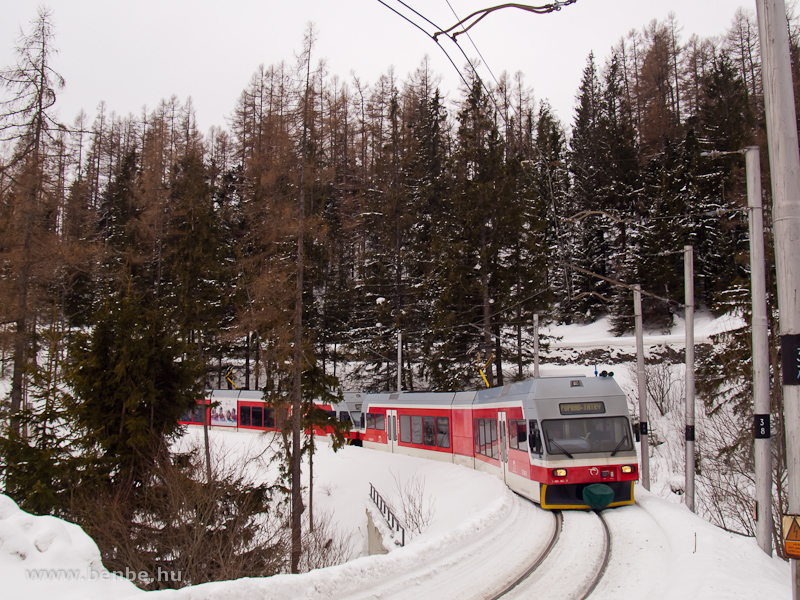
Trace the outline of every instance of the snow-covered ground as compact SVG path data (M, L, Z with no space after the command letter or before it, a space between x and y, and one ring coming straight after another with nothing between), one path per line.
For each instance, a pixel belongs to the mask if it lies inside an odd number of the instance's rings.
M554 519L551 514L512 494L497 478L460 466L350 447L335 453L323 441L314 460L314 512L331 514L345 538L350 537L354 559L344 564L302 574L204 584L176 591L142 592L126 579L134 574L111 575L102 566L96 546L78 527L51 517L32 516L20 511L10 499L0 495L0 578L3 597L28 599L79 598L86 600L151 596L157 600L300 599L412 599L424 596L456 600L486 598L505 587L549 541ZM754 540L722 531L690 512L675 494L663 498L636 486L637 504L604 512L612 535L611 558L605 576L591 597L613 599L624 597L714 599L791 598L789 564L761 552ZM403 547L395 546L387 534L383 541L393 549L386 555L366 556L366 532L370 482L389 500L396 499L401 488L412 483L424 486L425 507L432 516L429 527ZM573 569L596 561L596 542L589 514L576 512L565 515L562 538L554 553L525 586L513 591L509 597L564 598L564 586L582 575ZM231 461L258 455L273 441L270 433L211 431L214 453ZM568 332L561 328L549 333L596 346L625 347L633 338L609 338L607 324ZM668 340L649 334L645 345L682 344L681 332L672 331ZM721 329L726 325L709 319L696 325L699 339ZM592 375L594 364L543 370L543 374L568 371ZM273 478L275 472L256 461L249 464L254 478ZM199 443L200 430L194 429L181 442L185 444Z
M396 482L416 477L425 483L425 496L433 502L433 522L427 531L385 555L361 556L345 564L303 574L205 584L176 591L141 592L125 579L105 572L94 544L78 527L51 517L35 517L22 512L7 497L0 498L0 575L5 597L30 599L71 598L94 599L151 596L159 600L180 600L258 598L262 600L416 598L426 595L450 599L485 598L507 585L547 543L554 523L550 514L510 493L495 477L459 466L350 447L335 453L323 442L315 461L315 511L331 511L342 529L353 534L355 553L364 555L369 482L390 498L396 494ZM637 504L605 512L613 538L610 566L592 598L632 597L714 599L791 598L788 564L763 554L753 540L722 531L689 512L684 506L665 501L637 486ZM559 551L572 566L592 563L597 555L589 533L588 513L567 514ZM217 452L258 452L270 442L270 435L212 431ZM528 591L538 598L563 598L564 574L544 565ZM197 429L187 435L199 437Z

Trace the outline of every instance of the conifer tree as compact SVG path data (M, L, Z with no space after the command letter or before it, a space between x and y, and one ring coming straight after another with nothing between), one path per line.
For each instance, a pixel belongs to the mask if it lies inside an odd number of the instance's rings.
M589 55L579 90L578 103L571 141L570 168L572 175L571 201L570 206L577 213L584 211L611 211L606 198L609 189L608 148L605 142L605 101L593 54ZM608 219L602 215L592 215L581 221L579 226L570 228L571 235L576 238L572 244L576 254L571 259L581 268L605 277L611 277L609 260L611 251ZM575 296L579 297L571 307L573 312L589 319L597 318L598 308L602 311L603 301L593 294L610 299L611 290L609 283L578 271L575 276Z
M70 411L76 424L85 434L82 441L87 452L98 454L99 462L96 466L109 483L124 492L132 493L159 460L163 460L169 454L168 443L181 430L177 420L188 409L192 408L202 393L201 370L193 349L182 342L176 334L176 326L167 319L163 311L147 305L142 295L126 289L124 281L120 289L114 289L99 302L92 332L76 334L70 352L71 363L65 378L72 390Z
M533 194L538 200L539 213L538 218L546 223L543 245L549 260L546 271L548 285L553 292L553 300L556 304L554 317L563 317L572 310L572 298L576 295L576 272L568 266L576 252L573 239L565 220L577 212L573 203L569 183L566 140L562 125L554 115L549 104L544 101L540 106L536 121L536 131L533 162L526 164L533 180Z
M14 362L11 385L10 430L19 434L19 412L23 407L24 376L35 353L33 345L33 323L40 297L36 294L34 268L53 263L42 259L49 254L52 260L52 249L45 243L52 233L56 220L51 173L51 162L58 124L55 120L52 108L65 81L52 69L54 34L51 14L42 7L29 33L23 35L17 47L17 64L0 72L0 84L9 96L0 103L0 140L14 145L8 164L0 164L0 169L12 184L2 191L3 201L0 225L0 248L10 273L0 281L3 285L0 295L4 320L15 324L13 348Z

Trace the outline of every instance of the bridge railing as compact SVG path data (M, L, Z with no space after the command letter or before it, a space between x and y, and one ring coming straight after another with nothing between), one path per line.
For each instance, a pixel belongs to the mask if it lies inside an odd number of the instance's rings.
M370 483L370 496L373 502L379 510L387 523L389 527L401 534L401 546L405 546L405 528L393 512L390 505L384 500L372 483Z

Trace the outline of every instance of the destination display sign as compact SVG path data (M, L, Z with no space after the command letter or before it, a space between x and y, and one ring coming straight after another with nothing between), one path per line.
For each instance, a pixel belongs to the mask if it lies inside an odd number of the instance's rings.
M601 414L606 413L604 403L601 401L595 401L591 402L581 402L559 403L560 415L572 415L595 414Z

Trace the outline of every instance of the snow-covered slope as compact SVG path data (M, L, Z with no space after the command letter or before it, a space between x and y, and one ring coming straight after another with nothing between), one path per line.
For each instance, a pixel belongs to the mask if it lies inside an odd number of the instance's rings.
M345 564L303 574L205 584L176 591L142 592L125 579L108 573L102 567L96 546L78 527L51 517L35 517L21 512L9 498L0 496L0 591L2 597L42 600L55 597L87 599L149 597L166 600L291 599L415 599L424 595L446 600L482 599L503 588L548 541L554 523L550 514L511 494L497 478L459 466L349 447L334 453L322 442L315 457L314 501L316 514L329 513L350 540L355 559ZM789 566L778 558L767 557L752 539L730 534L709 524L686 509L679 495L665 493L663 498L636 486L637 505L604 511L612 534L611 559L605 575L592 597L614 599L625 597L714 599L791 598ZM395 547L388 555L366 556L366 521L370 482L388 499L396 499L404 485L423 485L425 505L432 517L429 527L403 547ZM232 461L262 455L273 436L249 432L211 431L214 455ZM575 566L592 562L594 551L588 521L591 515L580 513L566 520L559 553ZM572 331L562 327L549 333L571 339L572 346L618 348L629 354L633 339L608 337L607 323ZM562 598L566 574L562 569L540 570L528 585L515 591L513 597ZM272 479L276 473L261 459L249 463L250 473L257 478ZM595 365L545 367L544 374L568 371L591 375ZM646 344L683 344L680 331L666 336L647 336ZM695 326L703 337L731 325L708 320ZM200 432L195 428L181 442L186 445L199 444ZM653 489L660 493L669 489L668 481L654 481ZM568 354L571 349L563 339L553 351ZM619 379L626 379L625 369L617 369Z
M0 597L11 599L28 599L32 600L56 598L66 599L120 598L143 594L127 579L110 573L104 569L97 546L78 526L50 516L34 516L21 511L13 501L6 496L0 494Z
M181 590L145 593L159 599L286 599L417 598L426 593L442 599L484 598L504 586L547 541L553 524L550 515L513 495L494 477L458 466L349 447L334 454L327 444L321 444L315 465L317 510L330 509L342 526L351 529L360 541L364 535L370 481L390 497L396 482L419 476L425 481L425 496L435 500L434 520L430 528L407 545L380 556L362 556L346 564L301 574L205 584ZM649 598L729 599L734 598L791 598L788 564L762 554L754 541L719 530L688 511L685 507L667 502L637 487L637 505L606 512L612 535L612 558L605 576L592 598L617 598L643 594ZM5 496L0 502L0 579L13 598L44 599L56 596L92 599L143 596L130 582L102 571L95 545L78 527L50 517L33 517L22 512ZM252 452L269 443L269 436L213 431L217 451L245 448ZM587 560L592 551L578 526L563 551L575 565ZM557 572L536 582L536 597L558 598L563 580ZM53 580L60 573L75 572L75 580ZM49 569L32 578L30 569Z

